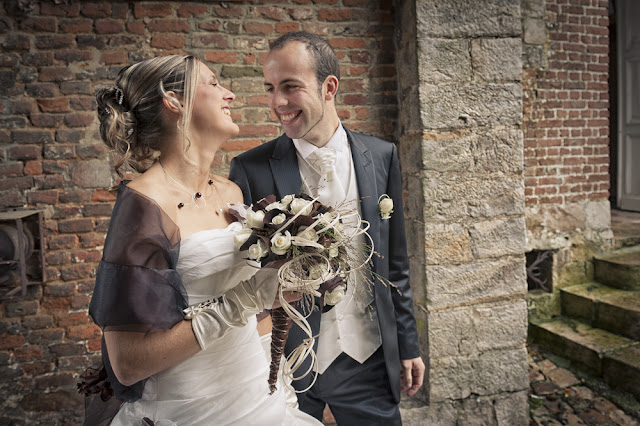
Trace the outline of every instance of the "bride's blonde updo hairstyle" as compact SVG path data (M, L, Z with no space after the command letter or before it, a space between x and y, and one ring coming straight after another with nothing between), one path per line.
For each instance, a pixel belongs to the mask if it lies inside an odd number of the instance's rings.
M190 55L170 55L148 59L124 68L119 72L114 87L97 90L96 95L100 125L100 135L105 144L120 157L114 167L120 175L120 167L125 163L138 172L143 172L150 167L164 135L175 132L163 119L163 98L167 99L182 112L178 121L178 130L182 131L183 142L189 140L187 132L192 113L194 97L199 71L200 59ZM174 92L181 100L169 95L167 92Z

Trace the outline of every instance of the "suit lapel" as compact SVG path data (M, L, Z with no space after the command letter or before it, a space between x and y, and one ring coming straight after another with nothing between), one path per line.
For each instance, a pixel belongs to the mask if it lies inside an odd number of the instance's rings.
M296 151L293 141L284 134L278 139L274 150L272 156L269 160L270 165L275 184L278 192L276 195L278 199L290 194L299 194L302 186Z
M370 227L368 232L374 242L374 246L378 244L379 238L378 204L376 182L376 175L371 152L362 141L358 135L351 132L345 128L350 144L361 205L362 218L370 223ZM374 265L376 257L374 255Z

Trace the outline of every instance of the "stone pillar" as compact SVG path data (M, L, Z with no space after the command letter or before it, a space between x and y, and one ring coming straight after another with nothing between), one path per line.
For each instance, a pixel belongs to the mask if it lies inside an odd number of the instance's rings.
M528 380L526 346L527 320L525 258L526 236L524 210L521 62L522 53L520 0L397 0L396 5L396 28L399 118L397 138L407 193L406 201L412 285L422 353L427 365L424 389L419 396L422 404L414 400L403 402L404 424L528 424L527 396Z

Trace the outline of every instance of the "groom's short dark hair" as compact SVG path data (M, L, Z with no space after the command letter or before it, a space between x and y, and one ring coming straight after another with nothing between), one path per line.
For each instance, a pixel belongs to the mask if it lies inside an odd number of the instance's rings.
M287 43L296 41L304 44L315 60L313 65L318 83L321 87L328 75L333 75L340 81L340 67L338 58L334 50L327 40L318 35L303 31L291 32L284 34L274 41L270 43L270 50L275 50L283 48Z

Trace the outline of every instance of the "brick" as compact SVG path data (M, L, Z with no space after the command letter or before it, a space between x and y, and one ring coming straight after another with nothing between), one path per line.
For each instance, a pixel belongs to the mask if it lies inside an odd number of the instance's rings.
M276 21L282 21L286 20L287 16L286 12L283 8L279 7L259 7L255 10L261 17L269 19Z
M41 314L39 315L29 316L22 318L22 323L25 328L29 330L45 329L53 326L53 316L45 314Z
M260 145L260 141L256 139L250 139L248 140L234 140L226 142L220 147L224 151L245 151Z
M290 32L299 31L300 29L300 25L296 22L285 22L281 23L277 23L275 24L275 28L276 32L280 34L284 34Z
M239 18L244 16L244 8L239 6L231 5L227 5L223 6L213 7L213 13L214 15L226 18Z
M95 267L91 265L87 264L75 264L68 266L61 268L61 276L64 281L70 281L74 280L90 278L95 276ZM75 300L75 297L72 299Z
M147 24L147 28L152 32L175 32L188 33L192 30L189 24L186 20L172 19L156 19Z
M65 112L69 110L69 98L48 98L46 99L39 99L37 102L38 106L42 112Z
M213 20L213 21L204 22L198 24L198 29L205 31L209 31L214 32L219 31L222 27L221 23L218 21ZM233 31L233 33L237 33L237 31Z
M11 133L11 137L12 143L21 144L42 144L49 143L53 142L53 138L51 132L47 131L35 130L29 129L31 130L13 130Z
M31 345L27 345L22 347L14 349L13 354L14 360L21 363L26 362L37 360L43 357L43 349L39 346Z
M50 128L59 126L62 122L65 116L61 114L47 114L34 113L30 114L30 123L35 127L44 128Z
M35 379L36 388L42 389L55 388L63 386L68 386L74 384L73 374L69 373L54 373L46 375L37 377Z
M39 361L35 362L26 363L21 366L22 370L26 375L37 376L53 371L55 367L53 363L48 361ZM39 406L40 409L43 406Z
M266 125L244 124L240 124L240 131L239 136L254 136L275 135L279 132L275 125Z
M317 16L318 20L323 21L338 22L355 20L354 18L353 9L347 9L337 8L335 9L322 9L318 10Z
M104 36L100 36L91 34L77 34L76 37L76 42L78 47L93 47L97 49L101 50L105 48L107 44L107 40Z
M87 62L93 60L93 52L86 50L64 49L66 50L57 50L55 53L55 59L66 63L81 62Z
M225 49L229 47L228 41L224 36L217 34L207 34L205 35L194 35L192 43L194 47L209 47L214 48Z
M99 19L94 22L95 32L98 34L116 34L124 32L124 26L122 22L116 20L110 19Z
M27 95L36 98L41 98L52 97L56 95L56 86L51 83L41 83L37 84L27 84L25 88Z
M21 55L21 62L23 66L30 66L41 67L53 65L54 59L54 52L28 52Z
M85 203L93 198L91 196L91 191L84 189L65 189L60 195L60 202L65 203Z
M19 146L12 147L7 150L7 157L11 160L32 160L36 159L40 156L42 151L41 147L29 145Z
M30 50L31 46L31 38L16 34L14 35L7 35L2 42L1 45L4 51L26 51Z
M68 248L73 248L78 246L79 240L78 236L74 235L53 235L48 240L48 248L54 250Z
M35 300L22 300L20 301L6 304L6 313L7 317L12 317L30 315L34 315L38 312L39 306L39 301Z
M24 176L26 177L4 178L0 181L0 191L12 190L13 189L21 190L30 189L33 185L33 177Z
M89 305L90 301L90 296L86 295L77 295L72 297L71 302L71 307L75 309L84 308L86 309ZM95 276L95 273L91 274Z
M4 334L0 336L0 349L10 349L19 347L23 346L26 342L24 336L20 335L12 335Z
M206 5L190 4L183 4L178 7L177 14L178 17L196 17L205 15L208 11L208 7Z
M90 113L78 112L66 114L64 120L66 125L70 127L84 127L88 126L93 122L95 114Z
M0 116L0 128L20 128L26 126L26 118L19 116Z
M38 80L44 82L58 82L68 80L72 80L75 76L73 72L67 68L59 67L45 67L40 70Z
M92 248L104 245L105 239L105 234L96 232L92 233L85 233L80 236L80 241L82 247Z
M97 108L97 104L96 100L92 97L74 97L70 99L70 105L71 109L78 111L95 111Z
M23 171L25 175L33 176L34 175L38 175L42 174L42 162L40 161L27 161L25 163Z
M28 200L30 204L36 204L55 205L58 201L58 192L54 190L44 190L40 191L33 191L26 194Z
M91 219L85 218L80 219L72 219L64 221L59 221L58 226L59 232L64 233L69 233L88 232L93 230L93 224Z
M60 90L63 94L67 95L74 94L92 94L91 85L89 82L70 81L60 82Z
M140 35L144 35L145 33L145 26L144 22L140 21L131 21L133 22L128 22L126 23L126 27L129 33Z
M23 30L29 30L33 32L55 32L56 28L56 21L54 18L44 17L38 17L32 16L28 17L21 22L20 27Z
M74 340L83 340L101 337L101 329L97 325L93 324L86 324L82 325L73 326L69 327L67 333L68 338Z
M90 19L85 19L79 18L77 19L65 19L59 20L58 24L58 28L60 32L65 33L75 34L82 33L88 33L92 32L93 28L93 21Z
M248 22L244 24L245 31L249 34L261 34L265 35L273 33L273 25L265 23L257 22Z
M86 312L75 312L71 313L59 314L57 321L58 325L62 327L66 327L84 324L86 324L89 320L88 316Z
M45 145L44 152L44 158L49 159L67 159L75 157L74 147L70 145Z
M62 343L58 343L50 345L49 348L51 352L58 356L72 356L82 354L84 353L84 347L81 343L73 342L66 342Z
M237 53L228 51L213 51L209 50L209 51L204 52L204 60L212 62L216 64L223 63L232 64L238 62L238 58Z
M65 4L67 3L53 3L43 2L40 6L40 14L44 16L50 15L55 16L74 17L78 16L80 9L80 3Z
M73 46L74 38L75 38L73 34L50 34L48 35L36 35L35 40L35 45L38 49L45 50L63 49Z
M85 136L85 130L77 129L62 129L56 131L55 138L55 142L69 142L73 143L76 142L80 142ZM80 152L87 147L82 146L78 146L76 149L76 153L81 156Z
M99 204L88 204L84 205L84 212L85 216L110 216L114 207L109 203L101 203Z
M173 13L173 9L171 4L161 3L146 3L136 3L134 6L134 16L137 18L141 18L148 17L152 18L157 17L166 17Z
M111 16L111 3L83 3L80 10L81 15L91 18L103 18Z
M101 261L102 253L100 250L82 250L80 251L74 251L71 255L71 260L75 263L87 263L85 262L93 263Z
M152 37L150 45L155 48L164 49L180 49L184 47L186 43L186 37L181 35L156 35Z
M108 65L113 64L123 64L128 62L128 57L127 52L120 50L116 50L112 51L107 51L101 52L100 57L100 62Z

